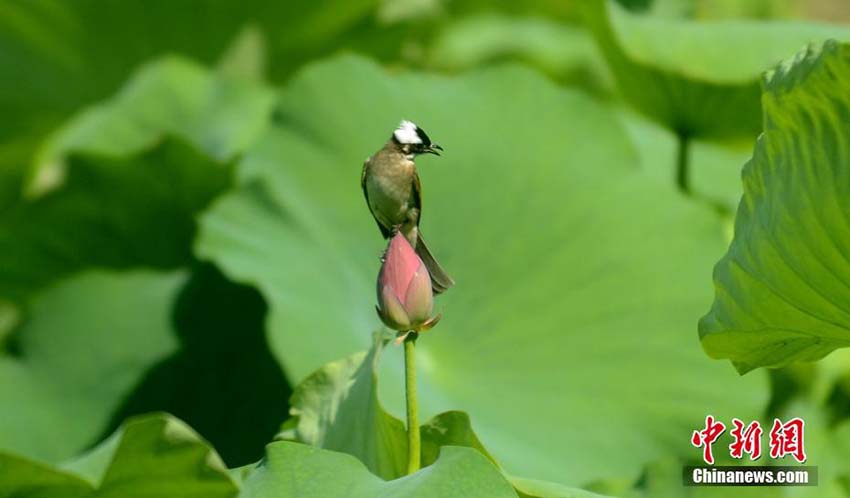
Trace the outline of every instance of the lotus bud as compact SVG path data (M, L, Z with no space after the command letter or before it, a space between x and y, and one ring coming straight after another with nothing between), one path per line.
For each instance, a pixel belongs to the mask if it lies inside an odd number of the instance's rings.
M400 332L418 332L427 330L436 324L440 316L433 316L433 295L430 275L425 265L403 234L397 232L390 240L377 281L378 315L387 327Z

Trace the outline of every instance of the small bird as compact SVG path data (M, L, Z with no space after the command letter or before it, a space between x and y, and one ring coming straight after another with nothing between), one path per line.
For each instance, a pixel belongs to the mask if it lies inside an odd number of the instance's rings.
M454 281L437 262L426 246L419 228L422 204L421 199L421 186L414 159L418 154L433 154L439 156L443 148L432 142L424 131L411 121L403 120L384 146L364 163L361 178L361 185L369 208L385 240L399 230L405 236L425 264L430 274L434 293L439 294L453 285Z

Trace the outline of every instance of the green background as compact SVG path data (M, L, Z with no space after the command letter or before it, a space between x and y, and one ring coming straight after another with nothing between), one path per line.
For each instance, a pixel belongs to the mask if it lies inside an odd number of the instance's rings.
M694 0L485 2L476 0L178 1L11 0L0 4L0 436L0 498L115 496L320 496L697 497L725 496L724 490L681 487L681 466L701 462L689 439L710 413L722 421L805 417L810 465L820 467L819 488L743 489L735 496L850 497L850 358L840 348L850 344L847 181L850 121L850 7L839 1L762 0L747 2ZM435 301L444 319L417 342L425 470L404 479L402 348L382 344L373 288L384 246L358 187L362 162L384 144L401 118L416 121L446 152L417 160L423 187L422 231L457 285ZM728 431L714 447L724 464L728 462Z

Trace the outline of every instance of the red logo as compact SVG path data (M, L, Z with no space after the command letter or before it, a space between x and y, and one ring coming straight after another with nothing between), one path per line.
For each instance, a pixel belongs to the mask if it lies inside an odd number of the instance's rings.
M714 464L714 458L712 452L712 445L725 430L725 425L721 422L715 422L714 417L710 415L706 416L705 430L700 431L694 431L692 436L691 443L696 447L703 447L703 458L706 463L710 464Z
M761 441L762 429L758 421L752 421L746 428L743 422L736 418L732 420L734 427L730 432L734 439L733 443L729 445L730 455L734 458L741 459L744 453L750 454L750 459L754 461L760 458L761 454Z
M770 454L771 458L781 458L787 455L791 455L800 463L804 463L807 457L804 448L804 422L801 418L797 417L783 424L779 419L775 419L770 434Z
M800 463L804 463L806 459L804 440L804 433L805 423L801 418L797 417L783 423L779 419L775 419L769 434L769 454L771 458L778 459L790 455ZM742 459L746 453L752 461L758 460L761 456L762 450L761 441L763 430L758 421L753 421L748 424L737 418L732 418L733 427L729 433L733 440L729 446L729 453L732 458ZM726 430L726 426L709 414L705 420L705 427L701 430L695 430L692 435L691 442L693 446L703 449L703 459L708 465L713 465L715 460L713 455L712 446Z

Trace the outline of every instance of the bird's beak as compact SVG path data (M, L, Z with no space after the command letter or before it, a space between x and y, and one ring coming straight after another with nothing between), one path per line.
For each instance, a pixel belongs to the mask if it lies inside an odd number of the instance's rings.
M426 149L426 153L434 154L435 155L440 156L440 153L437 151L443 151L443 149L440 145L436 144L431 144L427 150Z

